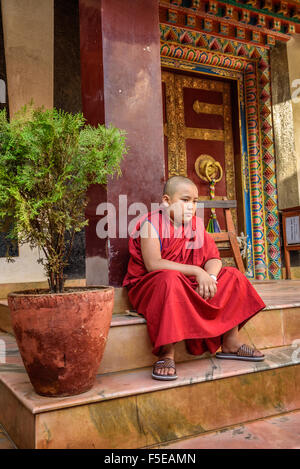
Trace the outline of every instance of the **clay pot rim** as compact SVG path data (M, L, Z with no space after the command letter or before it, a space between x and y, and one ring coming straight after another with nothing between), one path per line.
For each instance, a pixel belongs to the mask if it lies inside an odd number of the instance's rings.
M69 292L67 291L55 293L49 293L49 290L45 288L41 289L35 289L40 291L42 293L30 293L33 289L24 290L20 291L12 292L8 293L7 298L11 296L26 297L26 298L33 297L39 297L44 296L48 298L49 297L53 296L57 297L58 296L77 295L95 292L112 292L115 288L112 286L98 285L100 286L82 287L84 286L78 287L65 287L65 290L71 289L74 290L78 289L78 291L73 291ZM47 291L48 293L43 293Z

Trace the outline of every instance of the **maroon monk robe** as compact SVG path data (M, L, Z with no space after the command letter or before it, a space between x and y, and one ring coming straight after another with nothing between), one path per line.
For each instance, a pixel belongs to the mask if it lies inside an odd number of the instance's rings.
M235 268L229 267L223 267L217 277L217 292L214 297L207 300L203 299L196 290L198 284L194 276L187 277L177 270L162 269L148 272L144 264L141 249L139 231L145 220L150 221L159 235L162 258L183 264L197 265L202 268L209 259L220 258L219 252L213 239L205 230L201 218L195 215L189 223L178 228L174 227L163 209L158 209L141 217L129 239L129 248L130 256L127 273L122 284L127 287L129 300L135 309L146 318L148 331L153 347L152 353L158 355L161 346L186 340L186 346L189 353L195 355L200 355L207 351L213 354L220 348L222 334L237 326L243 327L248 320L266 306L244 274Z

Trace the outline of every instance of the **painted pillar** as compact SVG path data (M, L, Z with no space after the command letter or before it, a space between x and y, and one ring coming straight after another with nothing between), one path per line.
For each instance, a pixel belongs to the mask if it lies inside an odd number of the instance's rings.
M162 109L160 52L158 0L80 0L82 103L84 114L91 124L104 123L111 123L127 132L127 143L130 149L122 164L122 178L110 177L106 187L92 186L89 191L90 202L86 214L90 222L86 232L86 276L88 285L108 283L114 286L120 286L126 271L128 259L128 237L119 237L119 225L127 227L130 222L140 212L132 213L127 219L127 209L133 202L144 203L150 211L150 202L160 203L164 181L163 121ZM96 214L99 203L106 201L116 208L117 226L116 235L104 240L98 238L96 231L100 216ZM119 196L122 196L122 206L119 210Z

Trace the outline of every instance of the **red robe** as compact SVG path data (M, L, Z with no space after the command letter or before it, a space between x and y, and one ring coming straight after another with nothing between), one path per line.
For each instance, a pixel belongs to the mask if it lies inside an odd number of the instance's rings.
M148 331L153 347L152 353L158 355L161 346L186 340L186 346L189 353L195 355L200 355L207 351L213 354L220 348L222 334L237 326L243 327L248 320L265 307L264 303L245 275L235 268L231 267L223 267L218 275L217 292L213 298L204 300L195 289L199 285L193 276L188 277L177 270L163 269L147 272L142 258L139 230L145 220L150 221L159 235L161 248L161 257L171 261L203 267L208 260L214 258L220 259L220 254L214 241L204 228L201 218L194 216L185 229L183 225L176 230L163 210L159 209L141 217L129 239L129 248L130 256L127 273L122 284L127 287L129 300L135 309L146 318Z

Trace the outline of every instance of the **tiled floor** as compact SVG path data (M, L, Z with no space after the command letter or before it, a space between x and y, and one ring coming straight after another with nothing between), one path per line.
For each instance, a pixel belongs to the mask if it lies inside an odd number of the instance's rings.
M272 308L273 309L287 307L294 307L300 305L300 280L270 280L268 281L253 281L252 283L255 288L262 298L266 305L267 309Z
M300 410L286 414L266 419L254 421L246 424L225 429L205 435L189 439L183 440L163 447L170 449L300 449Z
M0 424L0 450L3 449L16 449L15 447L9 439L5 433L3 428Z

